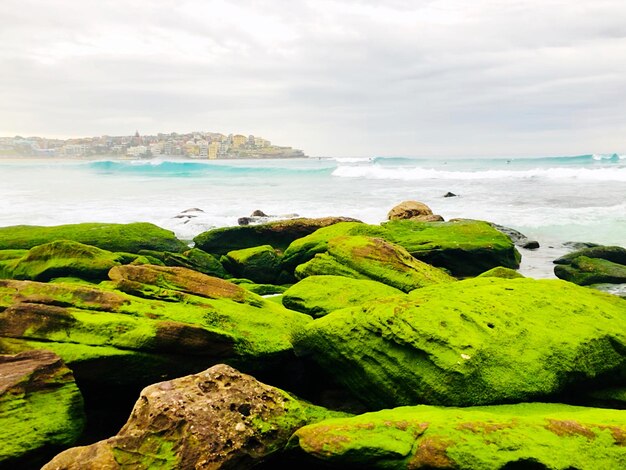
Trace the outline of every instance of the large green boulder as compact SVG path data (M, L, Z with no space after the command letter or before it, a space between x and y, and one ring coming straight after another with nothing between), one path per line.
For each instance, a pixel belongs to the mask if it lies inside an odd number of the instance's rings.
M293 355L291 340L293 334L312 319L308 316L291 311L226 281L181 268L169 268L154 266L116 266L111 271L112 282L104 288L64 283L46 284L28 281L0 280L0 353L13 353L30 349L48 349L57 353L73 370L78 382L87 381L105 387L131 385L137 388L161 379L199 371L216 362L228 362L250 372L271 369L282 362L288 363Z
M60 240L31 248L21 257L0 262L0 278L8 278L25 280L46 281L60 277L75 277L87 280L106 280L108 272L113 266L119 265L124 260L124 256L95 247L72 241Z
M310 261L296 268L295 274L297 278L301 279L309 275L340 275L351 277L375 280L406 292L432 284L452 282L456 280L443 271L413 258L408 252L401 247L387 242L383 239L361 236L344 236L331 239L327 244L325 253L318 254ZM351 272L358 273L352 276ZM339 269L334 268L339 265Z
M617 284L626 283L626 264L619 264L599 258L591 258L584 256L575 257L569 264L560 264L555 266L554 272L557 277L583 286L589 285L606 283Z
M533 400L572 391L577 386L599 378L626 381L626 303L620 298L557 280L477 278L416 289L405 299L385 299L334 312L309 324L296 339L296 351L315 360L321 367L374 409L404 405L425 404L465 406Z
M37 463L42 464L37 460L48 457L50 451L58 450L74 443L81 434L84 423L83 401L71 372L57 355L49 351L42 350L25 352L14 355L0 355L0 466L4 468L26 468Z
M516 269L519 265L521 257L510 238L492 227L489 223L475 220L455 220L447 222L422 222L410 220L394 220L387 222L383 225L388 233L386 239L402 246L414 257L432 265L446 268L456 276L475 276L489 269L500 266Z
M70 240L114 252L122 252L137 253L141 250L151 250L181 252L189 248L184 243L177 239L171 231L163 229L150 223L139 222L126 224L100 223L85 223L47 227L20 225L0 228L0 250L11 249L29 249L36 246L59 240Z
M256 283L263 284L272 284L277 283L280 276L281 270L280 256L276 252L270 245L264 245L255 247L231 251L222 257L222 263L227 270L235 277L248 279Z
M338 237L360 235L380 238L404 248L414 257L429 264L447 269L455 276L475 276L492 268L500 266L514 269L518 268L521 257L509 237L495 229L487 222L472 220L457 220L446 222L423 222L412 220L393 220L378 226L356 223L343 223L321 229L308 236L295 241L285 250L283 261L284 268L293 270L297 266L310 260L317 254L326 252L330 240Z
M266 385L225 365L217 365L201 373L151 385L143 390L126 424L115 436L88 446L72 448L58 455L42 469L49 470L74 469L78 462L81 469L90 470L133 468L138 469L166 468L171 469L218 468L244 469L251 468L281 452L293 432L302 426L345 414L332 412L297 399L280 389Z
M305 278L291 287L283 294L282 303L287 308L318 317L323 316L331 312L342 308L360 305L368 301L395 296L403 296L403 291L375 281L356 279L341 276L323 275L321 276L312 276Z
M626 468L626 411L578 407L558 404L529 403L525 404L462 408L444 408L428 406L404 407L346 418L331 419L306 426L296 431L289 444L293 454L290 464L295 468L318 468L443 469L451 470L540 469L575 469L586 470Z
M342 217L327 217L315 219L303 218L277 221L263 224L220 228L201 233L193 239L197 247L209 253L223 255L231 251L263 245L271 245L274 249L285 250L289 244L295 240L310 234L320 228L346 221L354 221L354 219Z

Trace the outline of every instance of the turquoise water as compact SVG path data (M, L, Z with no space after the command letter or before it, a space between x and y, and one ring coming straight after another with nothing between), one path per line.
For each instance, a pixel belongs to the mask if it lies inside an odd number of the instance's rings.
M49 225L90 221L124 222L149 221L173 230L181 237L188 239L209 228L236 224L237 219L259 209L274 215L297 214L309 217L344 215L375 224L385 220L387 211L402 200L421 200L446 219L462 217L488 220L517 229L540 242L543 248L525 256L528 273L547 277L551 271L550 260L563 250L560 244L566 241L585 241L626 246L626 160L618 155L583 155L570 157L470 159L436 159L395 157L299 159L295 160L195 161L184 160L112 161L30 160L0 160L0 226L23 224ZM181 219L174 216L191 207L203 210L196 219ZM443 198L446 192L454 192L459 197Z

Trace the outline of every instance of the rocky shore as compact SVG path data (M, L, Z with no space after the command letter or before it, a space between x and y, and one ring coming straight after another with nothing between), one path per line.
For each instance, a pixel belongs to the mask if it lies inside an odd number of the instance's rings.
M20 226L0 228L0 468L90 469L143 468L202 469L243 468L617 469L626 467L626 300L597 289L626 284L626 248L582 246L555 261L557 280L528 279L517 271L524 250L538 248L521 234L483 221L460 219L445 221L420 202L406 201L389 211L389 221L376 226L341 217L279 219L212 230L199 234L191 245L176 238L173 233L148 223L118 224L91 223L50 227Z

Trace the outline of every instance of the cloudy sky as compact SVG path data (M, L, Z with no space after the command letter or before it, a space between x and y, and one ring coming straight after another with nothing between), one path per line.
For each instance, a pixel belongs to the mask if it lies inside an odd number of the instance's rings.
M90 0L0 0L0 135L83 136L199 130L260 135L274 142L303 149L309 155L369 156L373 155L466 156L570 155L597 152L626 152L626 3L622 0L481 0L465 1L443 0L271 0L136 0L114 1Z

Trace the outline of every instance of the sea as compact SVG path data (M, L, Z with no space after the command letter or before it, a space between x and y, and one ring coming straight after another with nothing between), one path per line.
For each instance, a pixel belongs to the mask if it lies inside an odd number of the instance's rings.
M537 250L522 250L521 273L534 278L554 278L552 261L568 251L567 242L588 242L626 247L626 157L618 154L521 158L418 158L396 157L283 159L279 160L221 160L213 161L153 159L147 160L120 160L0 159L0 226L21 225L53 225L95 221L125 223L144 220L174 231L179 238L187 240L211 228L237 225L237 220L258 209L271 216L291 217L296 214L303 217L348 216L373 224L385 222L388 210L402 201L413 200L425 203L445 219L464 218L485 220L518 230L541 245Z

